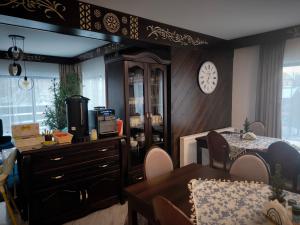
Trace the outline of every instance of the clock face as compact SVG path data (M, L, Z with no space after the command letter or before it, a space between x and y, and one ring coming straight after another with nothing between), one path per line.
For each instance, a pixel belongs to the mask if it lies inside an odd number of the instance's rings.
M198 76L198 79L199 85L202 91L206 94L210 94L216 89L218 81L218 74L217 69L214 63L213 63L209 61L205 61L200 68Z

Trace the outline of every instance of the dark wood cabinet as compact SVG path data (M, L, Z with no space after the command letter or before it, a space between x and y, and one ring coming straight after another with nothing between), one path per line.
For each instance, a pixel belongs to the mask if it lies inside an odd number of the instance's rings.
M123 202L122 190L124 182L125 172L124 164L122 163L126 146L125 137L114 137L112 138L107 138L92 142L63 145L39 148L33 150L19 149L18 154L18 162L22 189L21 198L24 206L23 208L30 225L57 224L61 224L65 222L85 215L96 210L108 207L118 202Z
M150 147L155 145L167 150L168 137L167 130L167 67L170 62L162 59L151 53L146 52L135 55L122 55L115 57L106 60L107 103L108 107L116 110L116 114L124 121L124 132L127 137L128 174L129 178L129 183L134 183L143 180L143 168L144 158Z

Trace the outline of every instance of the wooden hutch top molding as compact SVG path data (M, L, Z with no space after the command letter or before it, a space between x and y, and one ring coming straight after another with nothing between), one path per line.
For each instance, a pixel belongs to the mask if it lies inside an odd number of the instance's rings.
M0 4L0 21L6 23L7 18L2 15L30 20L41 23L15 22L19 25L30 26L33 28L47 30L64 33L71 33L84 36L81 31L89 31L91 36L101 37L108 40L116 42L123 40L137 40L170 46L189 46L196 47L211 46L225 40L214 37L187 30L161 23L102 7L78 1L64 0L3 0ZM50 26L55 24L57 27ZM44 23L50 25L47 27ZM94 35L91 32L98 34Z
M124 54L114 57L107 59L105 63L109 63L118 61L123 60L134 61L139 62L150 63L158 63L164 65L168 65L172 63L168 60L163 59L156 55L150 52L141 52L143 53L133 54L135 55Z

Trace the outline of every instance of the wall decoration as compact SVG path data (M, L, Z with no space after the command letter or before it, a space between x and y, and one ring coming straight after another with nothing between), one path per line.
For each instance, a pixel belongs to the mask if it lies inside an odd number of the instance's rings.
M123 16L122 18L122 22L123 24L127 24L128 22L128 21L127 17Z
M101 17L101 13L100 10L96 9L94 11L94 15L96 18L100 18Z
M46 17L48 18L52 18L53 14L59 17L60 19L65 20L64 16L60 13L66 11L66 7L62 4L56 1L46 0L3 0L5 1L1 1L0 6L11 6L11 8L15 8L22 7L27 11L30 12L34 12L39 10L43 10Z
M163 39L168 39L168 40L176 43L180 43L182 45L190 45L190 44L195 46L200 45L208 45L208 42L199 38L194 39L191 35L187 34L180 34L175 31L171 32L168 28L166 29L162 28L158 26L154 26L150 25L152 26L147 26L147 28L146 29L150 31L148 35L148 37L154 36L155 41L156 40L160 38Z
M150 43L168 46L197 46L201 47L209 44L210 46L224 41L224 40L184 29L128 14L80 1L60 0L0 0L0 13L1 23L6 22L2 15L4 15L43 23L44 24L34 23L29 23L22 19L17 25L37 29L46 29L53 32L65 30L68 34L77 35L89 36L88 31L100 33L100 35L94 34L92 36L97 36L107 40L112 40L112 36L118 36L120 42L123 39L139 40ZM45 27L45 24L54 25Z
M138 40L139 38L139 32L138 21L138 17L134 16L130 16L130 38L133 39Z
M79 2L79 8L80 24L80 28L83 29L87 30L91 30L91 14L90 5L85 3Z
M111 32L112 33L116 33L120 28L120 23L118 18L115 14L111 13L107 13L104 17L103 19L103 23L107 31Z
M96 30L100 30L101 28L101 23L100 22L96 22L94 25L94 26Z
M127 28L122 28L122 34L126 36L127 36L128 32Z

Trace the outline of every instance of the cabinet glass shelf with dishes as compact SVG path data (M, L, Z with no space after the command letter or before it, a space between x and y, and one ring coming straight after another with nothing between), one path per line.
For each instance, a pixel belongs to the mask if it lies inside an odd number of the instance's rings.
M135 73L131 73L129 76L129 85L134 86L138 85L142 85L143 87L144 83L144 78L143 74Z

